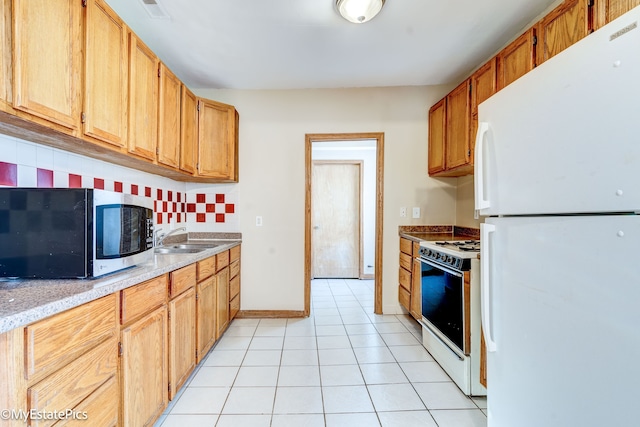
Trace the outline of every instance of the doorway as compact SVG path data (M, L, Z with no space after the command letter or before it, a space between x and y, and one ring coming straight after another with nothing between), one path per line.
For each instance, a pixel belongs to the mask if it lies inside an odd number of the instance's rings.
M312 207L314 203L313 186L315 178L314 173L312 150L314 146L321 146L325 143L331 143L346 147L350 144L353 145L368 139L375 145L375 187L373 204L375 212L374 224L375 234L373 244L374 248L371 261L364 263L366 268L371 268L373 274L362 273L363 263L360 260L358 277L374 277L374 313L382 314L382 229L383 219L382 215L383 197L383 167L384 133L355 133L353 134L306 134L305 163L306 170L305 179L306 188L305 205L305 315L310 315L311 287L311 279L317 273L313 270L314 248L314 224L312 220ZM362 254L362 244L360 240L356 245L360 247L360 254Z

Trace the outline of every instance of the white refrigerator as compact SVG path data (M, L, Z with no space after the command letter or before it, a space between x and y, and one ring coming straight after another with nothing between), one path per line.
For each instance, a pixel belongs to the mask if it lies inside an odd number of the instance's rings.
M487 349L488 427L563 427L640 426L640 24L639 6L533 70L479 106L479 130L476 141L475 176L475 209L486 218L481 226L481 277L482 323Z

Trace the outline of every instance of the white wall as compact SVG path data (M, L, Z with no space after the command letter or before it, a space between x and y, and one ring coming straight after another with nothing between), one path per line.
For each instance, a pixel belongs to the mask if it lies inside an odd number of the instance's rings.
M312 160L363 160L362 204L361 208L362 228L362 259L361 270L364 275L374 275L375 253L375 226L376 194L376 145L375 140L361 141L324 142L313 143L312 154Z
M243 234L242 291L242 310L304 310L304 267L305 133L384 132L384 148L383 312L400 313L400 307L397 301L398 271L398 224L450 224L455 221L456 179L430 179L427 174L427 109L450 90L451 86L432 87L414 87L279 91L195 90L198 95L235 105L240 115L239 215L240 230ZM415 220L399 217L400 206L421 206L423 217ZM256 227L254 218L262 215L264 226Z

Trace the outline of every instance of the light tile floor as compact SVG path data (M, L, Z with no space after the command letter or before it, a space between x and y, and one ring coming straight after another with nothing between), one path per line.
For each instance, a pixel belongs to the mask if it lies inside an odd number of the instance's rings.
M407 315L373 315L373 280L312 280L312 316L304 319L235 319L204 361L196 369L180 392L157 422L156 427L212 426L255 427L317 426L448 427L486 427L486 399L466 397L420 344L420 325Z

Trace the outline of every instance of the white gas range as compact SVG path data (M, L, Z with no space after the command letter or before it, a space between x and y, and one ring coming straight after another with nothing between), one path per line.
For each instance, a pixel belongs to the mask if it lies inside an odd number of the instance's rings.
M480 382L480 347L481 343L480 284L479 261L477 257L480 249L479 240L466 240L432 241L421 241L418 260L421 264L421 287L423 343L425 347L465 394L480 396L486 395L486 389Z

